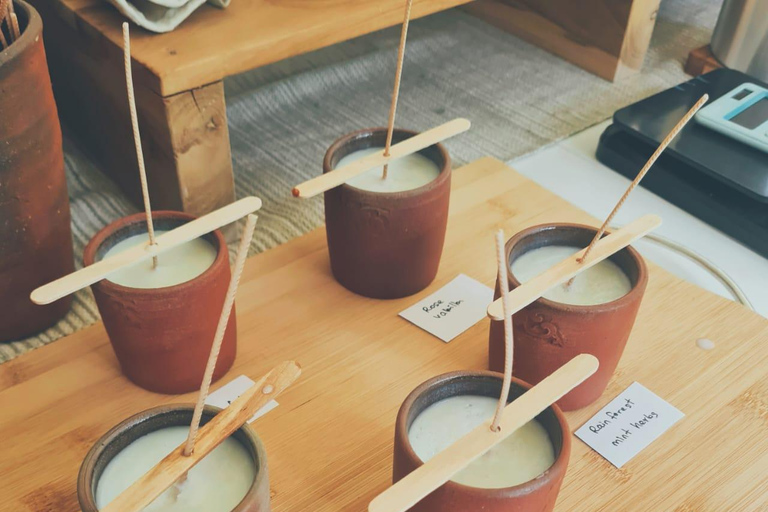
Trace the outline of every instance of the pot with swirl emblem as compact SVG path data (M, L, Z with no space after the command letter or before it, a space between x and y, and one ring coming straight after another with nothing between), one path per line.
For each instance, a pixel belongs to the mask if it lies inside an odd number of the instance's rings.
M596 373L557 402L564 411L579 409L597 400L606 388L618 364L632 329L648 280L648 272L643 259L633 247L627 247L608 258L626 274L631 284L629 292L615 300L593 305L576 305L557 302L542 297L513 315L514 349L513 375L532 384L536 384L575 356L586 352L599 358L600 366ZM554 223L530 227L514 235L505 245L510 291L521 284L512 270L512 263L525 253L548 245L586 247L595 235L596 229L590 226L565 223ZM489 336L489 368L494 371L503 371L505 353L503 327L503 321L492 321ZM497 279L495 297L500 297L499 284Z
M435 279L441 256L446 232L450 194L451 160L444 146L437 144L419 151L421 155L432 161L440 171L437 177L424 185L410 190L395 192L375 192L344 184L327 191L324 196L327 239L332 273L338 282L352 292L371 298L390 299L412 295L426 288ZM360 150L385 146L387 128L374 128L359 131L343 136L331 145L324 158L323 173L333 171L342 158ZM417 134L412 130L394 129L392 143L396 144Z

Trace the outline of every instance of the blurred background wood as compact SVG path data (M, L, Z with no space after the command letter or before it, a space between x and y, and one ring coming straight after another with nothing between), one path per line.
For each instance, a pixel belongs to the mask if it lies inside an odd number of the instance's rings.
M659 0L477 0L464 8L469 12L494 25L510 32L575 64L607 80L613 81L640 70L649 46L659 6Z
M176 30L166 34L152 34L137 28L132 32L132 52L137 105L153 207L157 209L174 209L200 216L234 200L234 188L223 78L401 23L404 0L327 0L293 3L252 0L234 2L226 11L204 5ZM141 204L135 152L132 147L121 56L121 15L104 0L32 0L46 23L46 41L55 93L63 117L102 163L104 170L137 204ZM413 8L414 19L461 4L470 0L415 0Z
M698 76L714 70L723 67L721 63L715 58L710 49L709 45L708 45L692 50L689 54L684 68L686 73L693 76Z

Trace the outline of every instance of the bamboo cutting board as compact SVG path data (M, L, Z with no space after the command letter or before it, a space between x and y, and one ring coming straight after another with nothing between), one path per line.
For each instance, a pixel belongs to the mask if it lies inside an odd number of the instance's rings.
M448 235L438 278L428 289L411 298L382 302L356 296L339 286L331 277L323 229L248 260L237 298L239 353L234 367L215 388L241 374L257 377L282 360L297 359L303 366L302 378L281 397L279 407L254 423L267 448L274 512L359 512L390 483L394 420L401 402L414 387L436 374L459 369L483 369L486 363L488 319L482 321L447 345L397 316L399 312L463 272L491 286L495 278L494 233L501 226L509 236L523 227L556 220L596 224L595 220L495 160L486 157L454 173ZM573 430L634 381L640 382L684 412L686 416L619 471L575 438L567 477L558 502L557 511L644 511L707 512L768 510L768 321L733 303L702 290L651 265L650 282L637 322L618 370L602 399L588 408L567 414ZM0 511L79 511L75 492L77 471L87 451L99 436L127 416L161 403L194 402L193 394L179 397L156 395L133 386L121 374L102 325L97 325L0 366ZM713 351L698 350L695 341L703 336L715 342Z

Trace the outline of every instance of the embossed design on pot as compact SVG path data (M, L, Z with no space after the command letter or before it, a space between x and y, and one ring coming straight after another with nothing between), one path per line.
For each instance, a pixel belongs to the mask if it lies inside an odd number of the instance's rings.
M389 215L390 217L390 209L359 205L361 211L363 220L362 227L365 229L370 229L385 234L390 224Z
M451 160L443 145L437 144L419 152L437 164L441 174L432 181L421 187L401 192L385 193L372 192L344 184L328 191L324 195L327 239L332 273L340 284L355 293L368 297L385 299L402 297L414 294L427 287L436 276L441 256L447 223L450 194ZM352 133L342 137L332 144L324 158L323 173L331 172L342 157L359 150L385 145L386 128L373 128ZM392 143L398 143L414 135L412 131L395 129Z
M553 346L560 347L565 346L565 341L562 332L554 322L551 316L536 312L526 316L523 325L523 330L531 337Z
M596 356L601 363L597 372L561 399L557 404L565 411L581 408L597 400L606 388L618 364L632 329L648 280L647 268L640 254L630 246L614 254L610 259L620 267L629 278L632 286L627 294L611 302L587 306L564 304L541 298L517 313L513 317L515 352L513 375L534 385L578 354L587 353ZM507 260L511 262L524 253L548 245L560 245L586 247L594 236L596 229L590 226L566 223L537 225L523 230L512 237L506 244ZM489 334L489 369L497 371L503 370L505 348L502 321L492 321ZM520 285L509 265L509 288L513 289ZM547 323L557 328L548 336L541 337ZM497 281L495 297L500 295Z

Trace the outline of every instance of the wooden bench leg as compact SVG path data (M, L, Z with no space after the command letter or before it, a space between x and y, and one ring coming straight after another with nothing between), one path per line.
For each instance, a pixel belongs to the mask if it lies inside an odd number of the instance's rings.
M157 196L162 204L174 205L185 212L200 215L230 203L234 200L234 185L223 83L217 82L206 86L167 97L161 98L162 108L147 105L140 113L140 121L145 121L143 133L151 134L151 138L143 137L150 183L153 205Z
M163 98L152 86L159 79L134 60L133 66L137 107L153 210L172 209L200 215L234 201L234 188L223 83L219 81ZM60 17L49 0L31 0L44 20L44 39L49 67L60 117L96 158L99 167L118 184L137 205L141 205L139 176L128 108L122 48L91 27Z
M477 0L464 7L468 12L525 40L557 55L603 78L613 81L623 76L640 70L649 45L659 6L659 0Z

